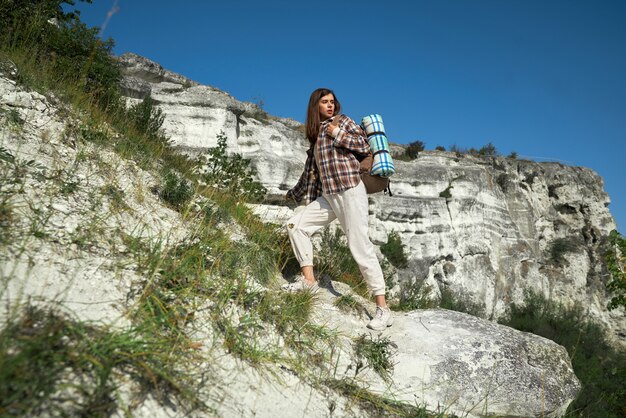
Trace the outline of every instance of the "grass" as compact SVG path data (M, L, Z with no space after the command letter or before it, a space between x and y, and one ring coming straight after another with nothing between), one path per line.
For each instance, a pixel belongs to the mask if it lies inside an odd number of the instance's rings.
M347 245L347 241L343 232L340 228L331 229L326 227L321 233L321 241L316 252L314 261L318 272L321 276L325 274L331 277L335 280L348 284L358 294L364 297L369 297L369 291L357 264L354 260Z
M566 262L565 255L567 253L574 253L578 251L580 247L577 237L570 237L568 238L557 238L550 242L548 249L548 259L552 262L558 265L562 265Z
M468 297L455 293L450 289L446 287L440 288L441 296L439 303L439 307L442 308L470 314L479 317L484 317L485 312L485 308L479 303L472 301Z
M374 417L381 417L398 418L402 417L421 418L456 418L454 415L443 412L432 413L425 408L375 394L363 388L354 382L348 379L336 380L338 379L329 379L324 382L326 386L340 393L344 396L352 400L361 407L362 410L367 411Z
M397 303L393 305L393 310L404 311L410 311L418 309L429 309L438 306L437 301L430 297L431 287L424 284L424 281L416 281L409 284L403 284L399 299Z
M353 295L349 294L343 294L333 300L333 304L337 307L342 311L346 313L359 314L366 310L366 309Z
M118 407L116 389L120 383L118 379L121 375L126 376L144 392L152 394L163 406L172 398L189 411L201 406L194 394L193 381L175 369L169 357L174 354L188 358L189 352L177 351L178 344L172 346L171 341L140 327L121 331L113 331L73 319L53 309L25 306L20 315L5 325L0 334L0 416L38 416L44 414L67 416L110 416ZM161 350L163 346L174 347L173 353Z
M510 316L499 322L522 331L529 332L551 339L566 348L571 358L573 369L583 386L577 397L568 408L567 417L595 417L618 418L624 416L626 405L626 388L623 383L626 375L626 352L618 350L609 343L604 329L599 325L589 320L586 312L579 306L568 307L548 300L534 291L526 291L524 304L512 306Z
M376 340L368 334L363 334L354 341L354 350L357 363L356 374L365 367L369 367L383 379L388 383L391 379L394 365L391 359L397 346L387 337L376 336Z
M389 234L387 242L380 247L382 253L389 261L393 266L399 269L403 269L408 267L408 258L403 244L399 235L396 231L393 231Z

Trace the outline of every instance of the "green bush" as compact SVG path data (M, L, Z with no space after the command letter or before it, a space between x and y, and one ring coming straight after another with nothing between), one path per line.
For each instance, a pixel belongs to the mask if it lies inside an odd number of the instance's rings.
M203 155L199 158L198 163L200 167L202 179L209 185L219 189L250 201L261 201L265 195L266 191L262 184L254 179L254 172L250 166L250 161L245 159L239 154L228 155L226 150L227 148L227 138L223 132L217 135L218 147L211 148Z
M405 150L404 155L410 159L411 160L415 159L418 157L419 153L425 149L425 145L424 142L418 140L409 144Z
M162 137L161 128L165 118L161 109L155 107L154 101L149 95L141 102L133 106L128 110L127 115L131 125L140 133L144 134L151 139L156 139Z
M142 332L138 327L122 331L113 331L71 319L56 310L25 306L17 318L5 325L0 331L0 416L56 416L99 417L112 416L118 409L119 401L116 397L117 376L124 374L144 392L150 393L163 405L176 398L186 410L193 410L197 401L190 377L178 371L189 358L187 354L182 354L172 341L150 332ZM172 350L162 351L160 346L168 346Z
M453 187L450 183L449 186L445 189L439 193L439 197L445 198L448 199L452 197L451 190Z
M345 313L349 313L358 314L366 309L353 295L347 294L343 294L335 299L333 303L338 308Z
M383 244L380 248L381 251L394 267L402 269L406 268L408 265L408 260L404 245L401 240L399 235L396 231L392 231L388 237L387 243Z
M332 233L329 228L325 228L321 234L321 241L315 257L315 265L320 274L327 274L334 280L340 281L348 284L359 294L363 296L368 296L368 292L366 284L362 277L358 265L354 260L350 251L344 234L342 230L338 227Z
M104 109L110 106L120 107L120 97L117 85L121 74L111 52L114 45L112 40L103 41L98 38L98 29L88 27L80 21L78 12L63 11L76 3L71 0L38 0L4 1L0 7L0 27L5 28L0 35L0 47L4 50L24 50L29 52L29 58L33 61L35 66L46 67L50 72L50 87L54 87L58 84L69 83L91 94L95 101Z
M626 400L626 388L623 383L626 375L626 352L615 348L609 344L605 331L601 326L589 320L588 315L580 306L567 307L548 300L539 294L530 290L525 293L525 300L523 304L513 304L508 318L499 320L501 323L519 330L536 334L552 340L566 348L571 358L573 369L582 384L581 392L568 409L568 416L614 418L623 417Z
M484 307L480 304L472 301L466 296L459 294L455 294L452 290L447 287L440 288L441 298L439 302L439 307L442 308L452 310L469 314L474 316L481 317L484 315L485 311Z
M169 170L164 173L162 180L162 186L158 190L158 194L161 199L177 209L181 209L190 201L193 196L194 191L186 179L174 172Z
M466 149L458 146L454 144L450 147L450 151L455 153L459 156L465 154L467 154L476 156L480 156L495 157L499 155L497 150L495 146L490 142L478 149L471 147Z
M483 156L496 157L498 154L496 147L490 142L489 143L485 145L478 150L477 154Z

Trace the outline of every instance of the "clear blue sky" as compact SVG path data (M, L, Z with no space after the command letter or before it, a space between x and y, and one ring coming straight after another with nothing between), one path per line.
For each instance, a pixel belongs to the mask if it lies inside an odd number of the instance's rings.
M592 168L604 178L606 189L612 200L610 207L621 233L626 233L626 0L406 0L317 2L266 0L199 1L95 0L93 4L76 3L85 23L101 28L114 4L118 7L104 28L103 37L115 39L115 54L133 52L153 60L168 69L227 92L240 100L262 102L268 113L303 121L309 93L319 86L334 88L346 114L356 119L371 112L383 115L389 140L402 144L421 139L429 150L438 145L479 148L491 141L503 156L513 152L539 161L552 160Z

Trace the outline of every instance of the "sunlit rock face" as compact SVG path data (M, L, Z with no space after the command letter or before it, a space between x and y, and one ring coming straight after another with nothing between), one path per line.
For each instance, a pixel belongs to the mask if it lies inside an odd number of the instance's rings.
M251 160L251 164L259 173L259 177L270 193L276 194L291 187L300 175L306 155L307 142L304 137L301 124L291 119L277 118L267 114L256 104L238 101L228 94L215 88L197 83L163 69L160 65L142 57L132 54L126 54L119 58L125 75L122 85L124 92L131 101L137 101L151 95L165 115L163 129L177 147L186 152L193 154L217 145L217 136L221 133L226 134L229 153L238 153Z
M481 306L486 317L500 316L511 302L522 301L524 289L531 288L564 303L576 303L617 332L623 332L623 320L606 312L605 278L600 261L603 242L614 225L600 178L589 169L500 159L465 157L443 152L425 152L415 162L396 162L399 170L393 181L394 196L371 196L370 235L378 245L385 243L391 230L399 233L409 253L409 267L397 273L392 294L399 295L414 283L429 286L435 298L445 287ZM147 283L125 238L135 237L173 247L193 234L194 224L163 203L153 191L160 180L132 160L126 160L111 150L89 143L76 128L81 122L69 116L54 97L28 91L0 73L0 144L4 174L8 180L21 173L19 181L7 181L2 190L10 197L10 238L0 247L0 274L3 278L0 319L3 323L21 301L64 308L81 320L94 321L123 329L130 325L129 309ZM410 312L394 312L394 325L381 333L371 331L368 338L389 339L393 347L388 381L354 355L354 341L368 332L365 326L375 308L373 302L356 295L347 284L332 280L319 290L310 320L315 324L337 330L332 356L333 378L342 378L382 396L462 416L562 416L581 388L565 349L551 341L473 316L443 309L417 309ZM215 416L271 416L277 411L288 411L286 416L366 416L371 413L349 397L311 383L281 363L266 366L267 374L230 353L212 327L215 317L203 306L194 317L192 335L220 360L201 364L207 369L197 387L202 402L215 403ZM301 136L295 123L278 121L274 132L271 124L262 125L275 134L277 147L264 150L265 159L256 159L260 180L280 193L289 186L271 182L276 172L281 172L287 185L295 184L302 162L295 164L293 174L280 167L290 157L285 149L298 142L279 136L281 128L297 139ZM174 404L164 406L143 394L131 411L136 417L172 417L185 413ZM251 207L268 220L280 222L294 213L288 206L262 204ZM363 307L356 312L342 312L335 303L341 295L352 295ZM568 238L568 252L554 258L547 251L556 238ZM137 390L121 378L116 391L124 399L132 399ZM248 159L263 153L237 148L240 139L229 136L232 151L246 153ZM233 305L223 314L238 318L248 317L245 307ZM180 137L171 137L188 151L199 152L211 144L195 147ZM155 83L135 79L137 91L152 91ZM223 226L231 239L243 239L233 224ZM141 66L177 80L154 63ZM283 339L265 323L267 338ZM293 154L305 149L301 139ZM275 290L258 284L261 292ZM60 192L60 183L72 191ZM76 381L68 381L66 387L76 387ZM159 104L166 110L166 96ZM203 378L210 371L210 385ZM276 281L285 280L277 271ZM181 86L193 84L183 79Z
M392 178L392 197L380 194L370 196L370 237L378 246L386 243L392 230L398 233L409 255L409 267L398 271L392 281L391 297L420 288L436 299L443 289L481 308L485 317L494 319L506 314L510 304L523 302L526 289L531 289L553 300L587 309L589 315L609 327L616 341L626 336L626 323L623 310L607 311L606 272L603 261L608 233L616 227L608 207L610 200L604 189L602 178L588 168L503 158L477 157L441 151L425 151L413 162L396 161L397 172ZM151 95L165 115L164 129L175 145L185 152L194 154L216 145L218 133L223 132L228 139L228 150L250 159L259 179L272 195L281 195L296 183L303 167L307 145L302 125L296 121L269 116L254 104L239 101L226 93L209 86L200 85L139 56L127 54L120 58L125 76L123 84L129 100L135 101ZM283 221L291 212L287 210L279 217L273 221ZM402 153L403 147L394 145L392 151ZM277 212L269 208L261 213Z
M408 163L397 162L398 171L392 182L393 197L379 195L371 198L370 213L370 235L377 244L384 244L390 231L398 232L409 255L409 268L399 271L397 291L410 284L428 284L435 295L443 288L482 307L486 317L496 318L505 314L510 304L523 302L525 290L530 289L564 304L584 307L594 317L612 328L617 336L626 333L623 311L607 312L606 275L603 260L606 249L606 237L616 226L607 207L610 201L603 187L603 180L590 169L553 163L540 163L500 158L485 158L462 156L446 152L426 151L418 159Z

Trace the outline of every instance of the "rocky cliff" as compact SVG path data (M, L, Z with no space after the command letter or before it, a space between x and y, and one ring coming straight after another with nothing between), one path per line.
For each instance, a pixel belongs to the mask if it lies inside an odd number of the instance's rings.
M626 334L626 321L622 310L607 312L607 296L605 284L608 278L603 261L606 237L616 226L609 210L610 199L604 190L602 178L588 168L503 158L481 157L438 151L425 151L413 162L396 161L397 173L392 180L393 197L380 194L370 196L370 236L377 245L385 244L392 230L398 233L409 254L409 267L398 271L393 280L392 296L401 297L403 292L423 292L436 299L443 289L482 308L483 316L494 319L505 314L511 303L522 303L525 289L532 289L555 301L584 307L592 317L608 327L617 342L623 341ZM221 130L228 136L230 151L239 153L250 160L270 194L281 195L296 183L305 159L306 144L301 123L271 116L254 104L240 102L224 92L197 83L163 69L159 65L139 56L128 54L120 57L126 76L124 87L129 100L137 100L151 95L166 115L164 129L177 147L186 152L199 152L216 144L216 136ZM288 210L267 206L260 210L278 222L290 215ZM395 146L396 153L402 151L402 146Z
M371 393L394 400L389 405L423 405L430 410L467 416L561 416L580 388L565 349L552 341L469 315L439 309L397 313L394 326L382 334L365 331L373 304L354 294L348 285L330 280L317 296L310 320L325 335L336 335L327 353L314 358L320 369L294 372L289 347L273 325L257 320L243 305L229 302L225 309L214 312L216 302L203 295L194 300L193 291L188 295L191 319L183 328L194 340L194 356L182 367L194 377L193 391L213 415L227 417L273 417L278 413L285 417L378 416L376 405L357 402L346 391L347 387L361 398ZM108 147L87 141L85 135L118 135L105 126L86 128L87 123L56 99L26 89L0 73L0 173L2 177L2 219L0 241L0 304L0 320L5 327L16 319L22 306L55 306L80 321L115 330L133 329L132 309L154 277L145 277L134 258L131 243L142 239L174 250L194 233L195 223L161 202L153 190L159 179L140 165L120 157ZM190 413L171 402L158 401L132 385L132 377L120 372L115 373L114 396L118 410L114 416L157 417L207 416L203 411ZM44 417L80 410L81 396L89 392L89 379L81 380L80 370L68 366L58 385L59 392L40 407ZM235 323L237 337L279 354L260 365L248 364L227 348L222 323ZM386 375L354 353L355 341L384 342L389 349ZM275 280L264 287L253 281L244 291L256 296L273 291L284 280L278 271ZM342 296L352 297L362 309L344 312L335 303ZM26 340L36 334L41 324L24 321L19 327ZM244 239L234 223L222 225L232 239ZM46 347L50 351L75 344L65 335L57 347ZM272 211L278 218L288 213L286 207ZM281 129L287 130L290 122L273 121ZM170 346L149 348L169 352ZM17 355L14 351L5 349L4 355ZM270 207L257 206L268 215Z

